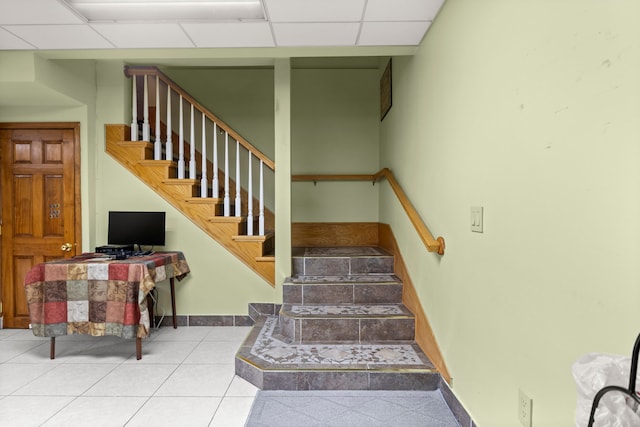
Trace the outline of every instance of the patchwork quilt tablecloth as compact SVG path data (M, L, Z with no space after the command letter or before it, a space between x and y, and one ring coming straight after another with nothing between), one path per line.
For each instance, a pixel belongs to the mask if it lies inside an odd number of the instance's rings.
M191 271L182 252L159 252L151 255L131 257L125 260L109 260L101 254L85 254L73 258L43 263L32 268L25 276L25 289L32 330L35 336L52 337L73 334L87 334L96 336L111 335L127 338L141 338L149 335L150 321L146 298L157 282L174 278L181 280Z

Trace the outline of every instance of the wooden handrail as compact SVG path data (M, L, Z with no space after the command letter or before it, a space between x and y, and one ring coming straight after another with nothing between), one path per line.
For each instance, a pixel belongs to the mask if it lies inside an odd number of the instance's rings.
M125 66L124 72L127 77L137 76L141 75L158 76L161 80L172 88L172 90L180 95L219 127L223 129L227 134L237 141L248 150L251 151L254 156L263 161L264 165L272 170L275 170L275 163L223 121L217 117L185 91L176 83L154 66Z
M445 249L445 243L444 238L440 236L435 238L424 223L395 178L391 170L387 168L383 168L378 172L372 175L362 174L326 174L304 175L292 175L292 181L310 181L314 182L321 181L369 181L376 182L384 178L388 181L390 185L424 244L429 252L435 252L440 255L444 255Z

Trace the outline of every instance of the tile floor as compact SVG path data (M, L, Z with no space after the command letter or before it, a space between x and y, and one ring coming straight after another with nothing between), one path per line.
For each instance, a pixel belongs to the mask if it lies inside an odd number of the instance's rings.
M152 331L150 338L143 340L143 357L138 361L135 357L135 341L112 337L69 336L56 338L56 359L49 360L50 339L36 337L28 330L0 329L0 425L13 427L42 426L174 426L218 426L229 427L244 426L258 389L235 374L234 361L235 354L252 327L180 327L176 330L166 327Z

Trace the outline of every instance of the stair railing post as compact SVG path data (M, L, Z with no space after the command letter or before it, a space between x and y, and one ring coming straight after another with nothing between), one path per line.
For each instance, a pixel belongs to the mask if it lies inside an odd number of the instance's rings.
M248 184L247 189L248 193L247 204L247 235L253 236L253 215L252 184L253 186L252 177L252 152L248 151L249 154L248 159Z
M190 132L190 148L189 171L189 179L196 179L196 171L195 148L195 137L194 114L194 105L190 103L191 107Z
M218 154L217 156L218 151L217 140L218 130L217 125L214 121L214 128L213 151L213 166L212 189L212 198L219 198L219 187L218 166Z
M206 131L206 117L204 113L202 113L202 142L201 165L202 170L201 177L201 198L206 198L208 195L208 189L207 168Z
M180 94L179 115L179 147L178 170L178 179L185 179L185 171L184 148L184 126L183 99L182 94Z
M160 112L160 90L159 77L160 76L156 75L156 81L155 85L156 95L155 99L156 115L155 131L154 154L154 160L161 160L161 141Z
M138 141L138 134L139 128L138 130L137 115L138 111L137 98L137 76L133 74L132 81L132 119L130 131L131 131L131 141Z
M241 214L241 191L240 178L241 180L240 171L240 145L239 141L236 141L236 169L235 173L236 177L235 210L235 216L240 218Z
M143 141L150 142L150 133L149 112L149 105L148 80L148 76L144 74L143 107Z
M171 101L171 87L167 84L167 132L165 160L173 160L172 135L172 125L171 118L172 120Z
M225 131L225 158L224 165L225 163L224 172L225 177L224 192L224 216L226 217L230 216L230 201L229 178L229 170L228 137L228 132Z
M264 187L263 182L264 184L263 165L263 161L261 158L260 163L260 167L259 200L259 229L258 233L261 237L265 235L264 224Z

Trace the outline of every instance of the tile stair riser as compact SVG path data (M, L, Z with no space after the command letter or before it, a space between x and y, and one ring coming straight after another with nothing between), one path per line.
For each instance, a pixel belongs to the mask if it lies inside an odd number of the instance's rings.
M280 333L288 343L326 343L355 342L359 343L372 342L413 341L415 337L415 321L413 317L374 318L297 318L280 315L279 319Z
M283 302L293 304L363 304L402 303L402 284L349 283L335 284L294 284L285 282L283 286Z
M394 270L394 264L393 257L387 256L355 257L307 257L293 257L292 264L293 275L297 276L330 275L334 275L338 276L343 275L372 274L392 274Z
M236 358L236 374L263 390L383 390L437 390L440 382L440 376L434 370L393 370L343 369L339 368L318 370L314 369L276 369L264 369L240 358Z

